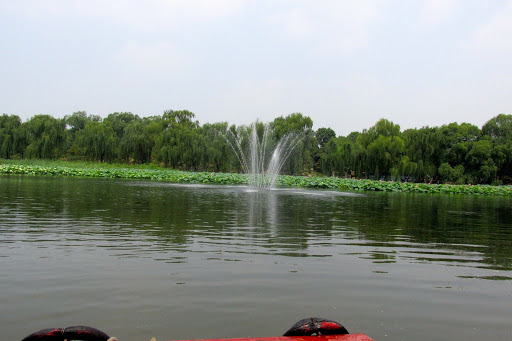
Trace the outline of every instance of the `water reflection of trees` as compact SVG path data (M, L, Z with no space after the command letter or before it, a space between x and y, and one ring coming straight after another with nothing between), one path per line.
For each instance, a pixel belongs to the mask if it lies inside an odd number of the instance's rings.
M372 195L375 199L352 203L356 206L360 205L364 207L354 207L353 212L374 212L361 218L362 223L358 229L366 239L388 243L405 241L433 246L437 248L479 253L483 255L483 262L501 268L512 269L512 230L508 227L512 218L512 202L509 198L474 196L456 196L380 193Z
M186 248L195 243L208 242L220 250L230 243L249 252L261 252L294 256L310 256L311 244L321 241L352 244L389 246L414 244L432 248L481 254L485 264L501 269L512 269L512 231L508 226L512 220L511 199L473 196L445 196L392 193L371 193L365 196L300 195L285 191L249 192L234 188L176 186L168 184L122 181L60 178L12 177L2 183L1 206L13 208L34 219L51 219L57 217L68 219L76 225L72 230L60 232L83 236L94 234L111 238L150 241L153 248L160 250ZM395 255L380 253L373 256L383 261L394 259Z

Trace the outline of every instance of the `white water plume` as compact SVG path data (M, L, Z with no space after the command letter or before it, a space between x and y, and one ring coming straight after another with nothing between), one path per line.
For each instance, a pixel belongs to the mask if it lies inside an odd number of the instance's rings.
M272 149L272 142L271 138L273 134L269 125L265 125L261 139L259 138L256 123L253 123L250 128L251 130L248 139L248 150L244 150L240 136L236 136L233 132L229 130L230 137L233 141L227 138L229 144L237 156L243 170L249 177L249 186L260 189L270 189L274 187L282 167L295 148L302 138L302 135L298 134L289 133L283 136Z

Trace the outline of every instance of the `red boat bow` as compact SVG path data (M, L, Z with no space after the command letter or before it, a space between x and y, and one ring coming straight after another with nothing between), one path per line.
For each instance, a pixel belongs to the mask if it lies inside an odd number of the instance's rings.
M179 340L182 341L374 341L365 334L349 334L347 330L342 325L337 322L321 318L312 317L298 321L290 329L285 332L284 336L275 337L249 338L213 339L191 340ZM40 330L25 337L22 341L68 341L73 340L96 341L117 341L116 337L110 337L105 333L95 328L86 326L74 326L65 328L53 328Z
M289 336L273 337L251 338L243 338L221 339L212 339L190 340L179 340L182 341L372 341L374 340L364 334L344 334L342 335L333 335L311 336Z

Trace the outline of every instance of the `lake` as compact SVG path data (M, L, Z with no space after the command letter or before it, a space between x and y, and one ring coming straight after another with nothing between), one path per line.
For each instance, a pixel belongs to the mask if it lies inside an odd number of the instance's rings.
M18 340L39 329L84 324L98 328L122 341L211 338L279 336L300 319L313 316L340 321L351 333L362 332L377 340L512 340L512 199L504 197L439 195L370 192L363 193L282 189L256 192L247 187L192 185L120 180L24 176L0 176L0 322L3 340Z

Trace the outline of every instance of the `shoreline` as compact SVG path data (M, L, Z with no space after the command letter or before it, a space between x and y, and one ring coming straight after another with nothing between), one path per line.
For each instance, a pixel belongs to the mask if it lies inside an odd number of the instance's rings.
M248 184L248 176L244 174L181 171L164 168L154 165L105 164L93 162L52 161L44 160L8 160L0 159L0 174L82 177L97 178L111 178L161 181L177 183L195 183L233 185ZM300 176L280 175L277 180L277 187L292 187L329 189L333 190L405 192L416 193L430 193L512 196L512 186L468 185L434 184L372 180L366 179L351 179L315 176Z

